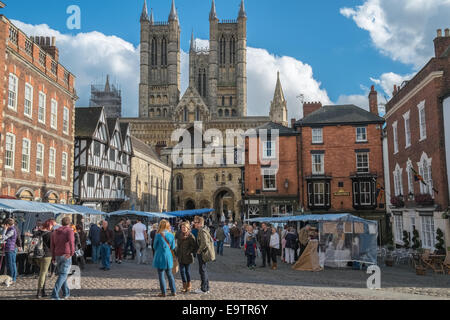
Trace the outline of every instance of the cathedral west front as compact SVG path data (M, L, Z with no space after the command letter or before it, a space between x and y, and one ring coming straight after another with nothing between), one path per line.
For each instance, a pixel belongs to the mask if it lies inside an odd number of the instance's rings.
M174 0L173 0L167 21L154 21L153 9L149 13L146 0L140 17L141 31L141 38L139 100L139 118L122 118L121 121L130 123L132 135L155 148L170 165L170 149L179 142L171 140L173 131L180 128L191 129L195 121L202 121L204 130L217 129L224 133L228 129L239 129L244 131L261 126L271 121L287 125L287 115L286 102L278 79L277 88L272 102L270 116L247 116L247 17L244 1L241 0L239 12L236 19L220 20L213 0L209 16L210 30L209 49L196 48L193 33L190 40L189 63L189 85L184 93L180 93L180 60L181 52L180 23ZM223 212L229 219L240 220L242 208L243 165L237 164L222 163L216 166L173 164L172 195L171 210L207 208L214 208L218 219Z

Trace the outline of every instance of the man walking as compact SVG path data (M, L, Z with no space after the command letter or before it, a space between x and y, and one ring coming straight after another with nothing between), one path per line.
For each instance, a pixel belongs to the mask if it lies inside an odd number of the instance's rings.
M4 247L5 253L6 265L8 274L12 279L13 283L17 282L16 281L17 273L16 256L17 252L16 243L19 236L15 224L14 219L8 218L10 219L6 219L5 223L3 226L4 231L3 232L2 239L5 243L5 249Z
M91 249L92 263L97 264L100 257L100 227L96 224L92 223L89 231L89 235L88 237L91 243Z
M217 242L217 254L223 256L223 253L224 241L226 237L225 234L223 227L223 224L220 224L220 225L216 231L215 233L215 237Z
M263 263L261 267L266 267L266 260L270 267L270 246L271 230L269 230L266 223L262 223L261 228L258 232L257 235L257 239L260 246L261 253L262 255Z
M132 234L136 251L136 258L137 264L142 264L146 263L146 252L148 241L147 229L145 225L141 223L141 218L137 217L137 223L133 226L132 230Z
M113 231L108 229L108 223L107 221L103 221L102 230L101 228L100 235L101 257L102 265L101 270L105 270L106 271L110 270L110 265L111 247L113 244Z
M57 264L58 276L51 297L55 300L60 300L59 293L62 288L64 300L70 296L70 291L66 281L71 268L72 262L72 257L75 253L75 238L73 230L70 226L72 220L68 217L64 217L61 223L63 225L52 233L51 242L52 261Z
M196 216L194 219L194 223L195 227L198 231L197 240L197 244L198 248L197 252L197 256L199 264L199 271L201 279L201 288L197 289L194 293L201 294L209 294L209 282L207 270L207 262L214 261L215 259L215 254L213 241L210 235L208 228L204 226L204 218Z
M129 250L131 251L132 259L133 261L135 258L135 253L134 249L132 231L132 226L130 219L126 220L124 227L124 232L126 229L126 240L127 240L124 251L124 259L125 261Z

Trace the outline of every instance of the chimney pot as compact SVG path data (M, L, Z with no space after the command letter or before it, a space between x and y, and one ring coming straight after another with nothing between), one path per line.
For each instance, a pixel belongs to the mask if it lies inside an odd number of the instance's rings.
M438 29L437 32L437 37L442 37L442 29Z
M450 29L448 28L446 28L445 31L445 37L449 37L450 35Z
M51 40L51 46L55 46L56 41L56 37L52 37Z

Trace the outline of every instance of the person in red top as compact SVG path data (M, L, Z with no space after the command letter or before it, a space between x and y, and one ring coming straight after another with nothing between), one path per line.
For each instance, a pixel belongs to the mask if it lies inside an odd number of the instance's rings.
M75 253L75 244L74 233L70 225L72 220L68 217L63 217L61 225L63 225L52 233L51 243L52 261L57 264L58 278L56 281L55 286L52 292L52 299L60 301L59 292L62 288L63 291L63 299L70 297L70 291L67 284L67 279L72 263L72 257Z

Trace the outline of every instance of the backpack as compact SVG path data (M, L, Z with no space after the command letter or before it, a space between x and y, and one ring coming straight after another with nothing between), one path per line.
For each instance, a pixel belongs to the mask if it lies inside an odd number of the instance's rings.
M210 234L210 233L205 230L200 231L203 232L206 234L205 240L206 238L206 250L202 252L202 259L205 263L208 262L215 261L215 254L214 241Z
M43 235L41 232L40 234L32 238L31 241L29 248L28 255L31 258L42 258L45 256L44 247Z

